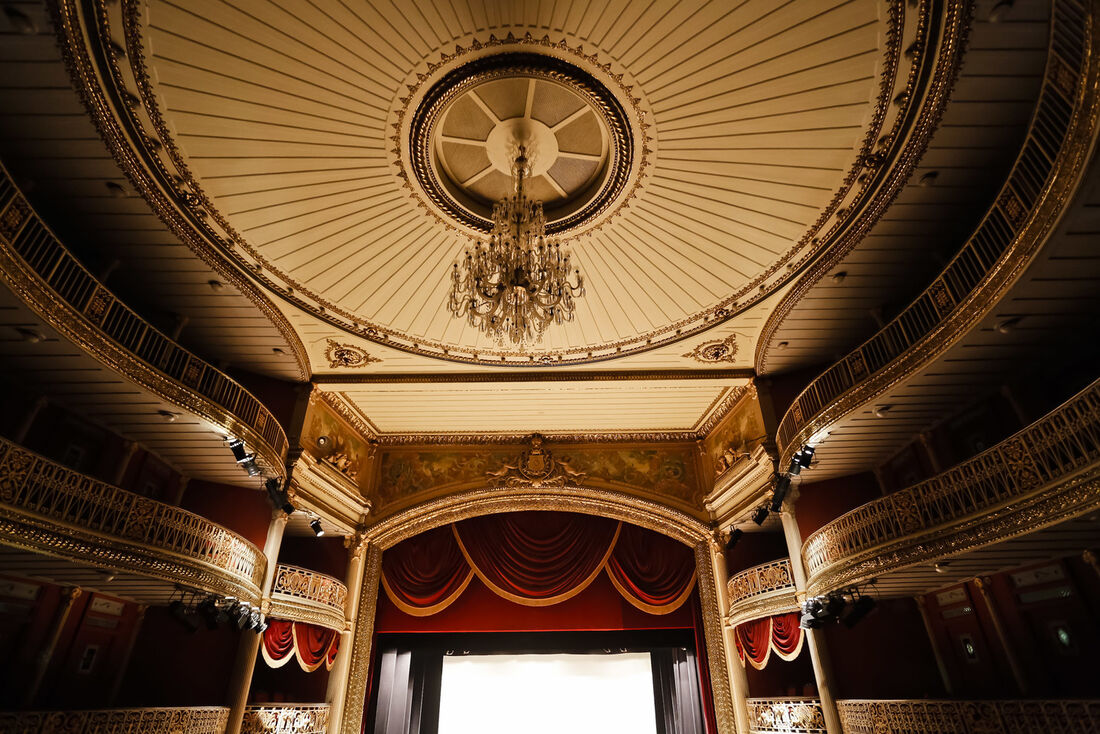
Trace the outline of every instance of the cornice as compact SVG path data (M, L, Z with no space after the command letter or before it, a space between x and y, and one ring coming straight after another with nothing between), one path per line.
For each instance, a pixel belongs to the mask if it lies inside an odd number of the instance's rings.
M893 133L881 134L895 99L916 97L918 79L911 70L902 98L895 94L906 10L904 0L890 0L879 91L864 140L836 195L791 250L746 285L711 308L646 334L596 346L585 346L539 356L517 351L473 351L445 344L411 338L339 308L272 267L225 220L191 174L156 103L142 44L139 0L122 0L121 9L113 15L107 0L92 0L89 7L95 18L90 24L72 0L54 0L60 39L75 83L114 157L152 207L190 247L238 287L251 289L253 279L287 302L348 333L410 353L463 363L521 368L593 363L650 350L702 333L757 304L791 280L801 269L831 247L870 212L885 206L893 195L875 184L882 159L881 149L890 144ZM572 48L565 39L490 36L483 41L472 37L470 44ZM425 71L451 55L440 49L421 61L408 77L414 90ZM112 22L122 24L129 67L124 72L111 40ZM610 79L625 78L593 54L583 55ZM79 29L82 25L95 49L96 63L104 67L98 77ZM926 24L932 0L927 0L916 10L919 26ZM127 89L129 82L138 89L137 95ZM294 340L296 356L301 345Z

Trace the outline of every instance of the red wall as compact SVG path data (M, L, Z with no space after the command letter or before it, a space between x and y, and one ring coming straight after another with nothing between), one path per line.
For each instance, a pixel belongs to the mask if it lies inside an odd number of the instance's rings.
M344 582L347 573L348 551L344 546L343 537L297 537L285 536L282 542L279 553L279 562L304 568L326 574Z
M265 544L273 509L265 492L259 488L255 490L195 480L191 480L188 485L181 501L181 507L238 533L262 549Z
M773 652L764 670L756 670L751 664L746 662L749 697L811 696L817 696L817 691L809 651L805 644L800 653L793 661L785 661Z
M773 561L788 558L788 551L784 535L781 530L764 532L748 532L744 534L736 545L731 548L727 547L726 551L727 571L731 576L745 569Z
M811 469L799 489L795 512L801 535L803 539L824 525L851 510L883 495L873 474L865 473L813 483Z

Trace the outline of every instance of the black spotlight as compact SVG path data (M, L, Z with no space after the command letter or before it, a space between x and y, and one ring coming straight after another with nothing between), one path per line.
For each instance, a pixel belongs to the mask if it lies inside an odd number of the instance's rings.
M263 633L267 629L269 625L266 619L263 615L260 615L258 623L255 625L254 630L258 633Z
M325 532L322 526L319 518L315 518L310 522L310 526L316 537L324 536Z
M791 458L791 462L788 469L787 474L791 476L797 476L800 474L802 467L799 461L799 457L797 455Z
M824 606L821 597L816 597L807 600L803 603L802 612L800 619L800 626L804 629L816 629L821 628L825 622Z
M252 608L246 625L247 629L254 631L258 631L262 621L262 616L258 608Z
M769 511L766 506L761 506L755 510L751 518L754 523L759 526L763 524L768 517Z
M219 608L215 597L210 596L203 600L198 606L196 610L206 623L208 629L212 630L217 629L218 625L222 621L221 617L224 613Z
M771 512L779 512L783 502L790 488L791 480L789 476L785 475L779 475L776 480L771 506Z
M874 598L869 596L860 596L845 612L841 617L841 621L849 628L853 627L857 624L875 608L876 602Z
M244 603L233 603L229 608L228 612L229 616L236 625L239 630L243 630L248 627L251 619L251 610L250 606Z
M288 494L281 488L279 479L275 478L268 478L264 485L272 504L276 507L281 508L287 515L292 514L295 510L294 506L290 503Z
M230 441L229 446L237 463L243 463L250 457L246 451L245 442L241 439L237 438Z
M199 623L193 614L191 614L186 604L181 600L174 600L168 605L171 615L190 632L198 631Z
M250 477L258 476L261 472L252 455L250 455L245 462L241 464Z
M727 549L733 549L740 540L744 533L740 528L733 528L731 531L726 545Z
M814 454L814 450L810 445L805 445L797 456L799 465L804 468L809 468L811 464Z

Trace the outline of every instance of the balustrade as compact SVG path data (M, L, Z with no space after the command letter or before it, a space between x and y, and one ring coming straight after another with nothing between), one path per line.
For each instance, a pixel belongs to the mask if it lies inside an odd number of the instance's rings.
M929 732L940 734L987 734L993 732L1011 732L1015 734L1050 734L1054 732L1100 732L1100 701L1080 700L1014 700L992 701L906 700L845 700L838 702L839 715L845 734L911 734Z
M0 733L7 734L225 734L229 710L223 707L189 707L185 708L139 708L99 710L0 712Z
M328 726L329 714L329 704L293 704L269 704L251 705L246 707L242 724L241 734L325 734Z
M749 729L751 733L764 732L782 732L823 734L827 731L824 716L820 701L814 698L799 697L787 698L752 698L747 700Z

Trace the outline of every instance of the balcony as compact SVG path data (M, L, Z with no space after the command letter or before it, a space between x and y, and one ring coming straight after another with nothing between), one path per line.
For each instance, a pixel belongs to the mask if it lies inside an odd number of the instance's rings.
M1100 732L1100 701L1076 700L1015 700L993 701L903 700L845 700L837 702L838 712L845 734L907 734L911 732L936 732L942 734L985 734L989 732L1012 732L1016 734L1050 734L1054 732Z
M789 560L783 559L746 569L730 577L727 583L729 609L727 620L728 626L735 626L744 622L786 612L796 611L799 607L795 597L795 586Z
M325 704L266 704L246 706L240 734L325 734L328 727L329 715L329 706Z
M15 734L138 734L224 734L230 709L221 707L189 707L185 708L140 708L103 710L0 712L0 731Z
M259 603L266 560L260 550L242 537L193 513L117 488L68 469L0 437L0 545L0 560L7 572L47 577L59 582L84 584L124 597L152 603L168 601L178 584L212 593Z
M343 632L346 623L345 608L347 589L345 585L333 577L306 569L280 563L276 570L271 595L270 616L293 621L307 622Z
M1085 549L1096 536L1098 521L1081 519L1100 508L1100 379L1042 419L973 458L919 484L872 501L832 521L809 536L802 547L811 595L877 578L877 591L907 596L951 583L953 577L966 578L1047 557L1051 548ZM1039 558L1029 558L1035 543L1023 543L1015 556L1012 541L1039 532L1050 534ZM997 553L986 560L980 551L995 545Z
M751 698L747 700L749 730L752 734L778 732L788 732L814 734L823 734L827 731L819 699L802 697L789 697L787 698Z

